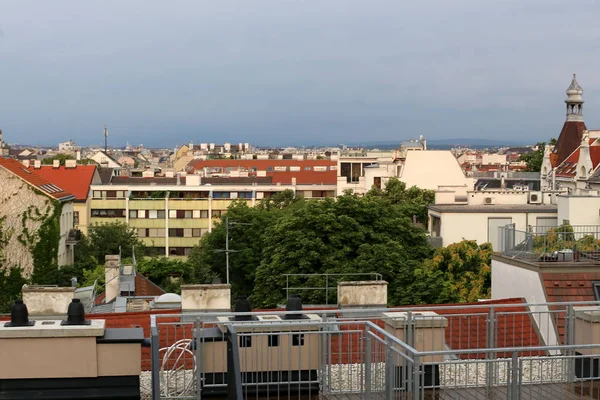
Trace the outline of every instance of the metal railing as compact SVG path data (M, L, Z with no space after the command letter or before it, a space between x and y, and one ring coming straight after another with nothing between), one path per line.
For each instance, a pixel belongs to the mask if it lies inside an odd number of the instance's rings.
M532 262L600 262L600 226L591 225L550 227L546 226L531 226L526 230L518 230L512 224L499 228L499 252L509 257Z
M383 276L379 273L324 273L320 274L283 274L286 280L285 293L288 299L291 290L293 294L299 291L302 293L310 292L310 294L303 297L303 301L307 304L307 300L312 304L319 304L324 305L337 304L337 295L334 300L332 297L337 294L337 283L343 280L354 281L358 278L364 278L377 281L383 280ZM322 299L324 294L324 301L319 302L314 300Z
M266 397L335 396L356 395L389 399L462 398L505 398L509 399L548 398L600 398L600 339L590 330L600 313L597 302L531 304L515 303L485 303L480 304L386 309L359 310L286 312L168 314L151 316L152 376L152 399L198 399L226 395L234 399ZM303 317L289 319L289 315Z

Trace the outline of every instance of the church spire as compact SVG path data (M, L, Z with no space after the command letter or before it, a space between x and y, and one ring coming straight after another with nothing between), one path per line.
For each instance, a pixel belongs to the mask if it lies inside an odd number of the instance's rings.
M566 91L567 97L565 101L566 105L567 121L583 121L583 105L584 101L582 97L583 93L583 89L578 83L576 79L576 74L573 74L572 82Z

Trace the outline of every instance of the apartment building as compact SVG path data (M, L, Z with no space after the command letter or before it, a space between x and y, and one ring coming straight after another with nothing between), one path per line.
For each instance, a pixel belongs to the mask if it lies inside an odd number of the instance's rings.
M277 193L288 189L300 196L310 199L335 196L335 179L312 184L304 180L300 182L289 177L290 183L277 182L272 176L219 176L203 177L197 175L178 176L158 177L113 177L109 185L92 185L90 203L90 224L120 221L126 223L135 230L138 236L146 245L149 254L172 256L186 256L204 234L211 231L216 221L225 214L231 203L235 201L244 201L250 206L254 206L263 199L268 199ZM282 171L282 176L287 176L290 171Z

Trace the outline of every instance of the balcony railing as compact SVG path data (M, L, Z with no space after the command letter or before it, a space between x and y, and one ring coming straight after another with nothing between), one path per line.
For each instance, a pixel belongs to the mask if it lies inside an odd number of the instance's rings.
M223 396L238 400L262 397L293 398L338 398L425 399L444 398L461 399L496 398L519 399L562 398L600 398L597 381L600 377L600 335L592 332L594 323L600 323L598 302L527 304L520 303L487 303L465 306L436 306L369 310L367 316L364 309L291 312L276 311L247 313L211 313L151 315L152 355L151 388L145 388L154 399L195 399ZM303 315L301 319L289 318L285 315Z
M514 225L508 225L499 228L499 235L500 253L516 259L532 262L600 262L600 226L590 225L571 226L563 225L558 227L538 226L530 226L527 231L515 229Z

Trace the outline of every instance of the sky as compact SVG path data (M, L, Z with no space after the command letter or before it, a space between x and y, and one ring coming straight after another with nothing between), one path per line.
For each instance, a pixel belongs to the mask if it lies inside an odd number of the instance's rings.
M565 118L565 93L574 72L585 91L584 118L589 129L600 129L600 73L600 30L597 26L600 4L597 0L570 2L554 0L294 0L139 0L69 1L1 0L0 5L0 126L8 143L53 145L71 138L83 146L102 144L104 124L109 128L109 145L143 144L147 147L171 147L190 142L248 142L258 145L325 145L373 142L395 142L422 135L428 139L477 138L535 143L558 135Z

